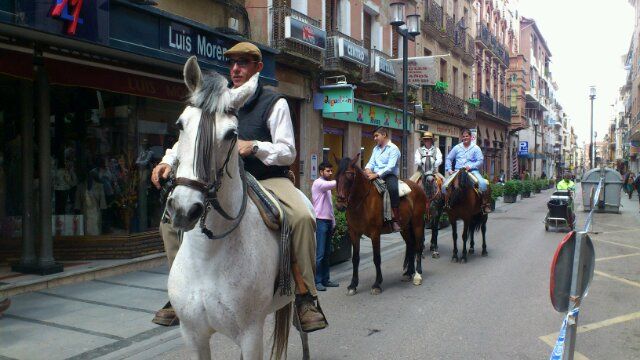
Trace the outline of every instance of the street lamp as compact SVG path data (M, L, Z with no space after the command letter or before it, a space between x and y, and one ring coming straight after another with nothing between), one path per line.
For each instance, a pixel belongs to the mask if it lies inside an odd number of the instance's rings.
M591 151L590 158L590 165L592 169L595 167L595 149L594 145L593 114L593 106L594 100L596 96L596 90L595 86L590 86L589 92L589 96L591 104L591 128L590 135L591 133L590 140L590 153Z
M397 32L403 39L403 52L402 57L403 61L402 72L403 80L402 84L403 104L403 115L402 119L403 123L402 150L402 171L404 176L408 175L407 170L408 138L407 132L408 128L407 110L408 104L407 96L408 92L408 44L409 38L413 39L420 34L419 27L420 14L413 14L406 16L406 23L405 20L405 3L401 2L394 2L390 4L392 17L390 23L395 28Z

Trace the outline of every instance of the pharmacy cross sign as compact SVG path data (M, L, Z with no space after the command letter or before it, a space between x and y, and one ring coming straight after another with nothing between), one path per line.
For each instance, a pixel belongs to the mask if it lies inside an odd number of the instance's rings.
M67 34L75 36L78 24L83 24L83 19L79 17L83 4L83 0L56 0L56 3L53 8L51 12L51 16L55 18L59 18L68 22L67 29Z

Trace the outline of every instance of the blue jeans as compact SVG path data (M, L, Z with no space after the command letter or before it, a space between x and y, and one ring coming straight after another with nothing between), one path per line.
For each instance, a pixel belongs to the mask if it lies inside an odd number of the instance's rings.
M316 252L316 268L315 283L320 284L326 284L330 280L329 269L329 259L331 252L331 240L333 232L333 224L331 220L317 219L316 222L316 243L317 247Z

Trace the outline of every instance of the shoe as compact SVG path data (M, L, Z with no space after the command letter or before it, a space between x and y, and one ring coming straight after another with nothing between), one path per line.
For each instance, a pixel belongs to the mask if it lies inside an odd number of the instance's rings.
M320 291L325 291L327 290L325 286L324 285L320 283L316 283L315 285L317 290Z
M326 281L328 282L323 283L324 287L339 287L339 284L331 281Z
M170 302L166 302L168 303L161 309L156 312L155 316L152 321L153 323L164 326L174 326L179 325L179 320Z
M0 301L0 318L4 312L9 308L11 304L11 300L8 298L3 299L5 300Z
M296 309L300 322L301 330L306 333L312 332L326 328L328 325L324 315L316 305L313 297L309 293L304 295L296 295Z

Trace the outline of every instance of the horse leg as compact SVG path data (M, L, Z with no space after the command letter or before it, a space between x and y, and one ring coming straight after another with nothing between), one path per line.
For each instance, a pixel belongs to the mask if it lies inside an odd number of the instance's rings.
M458 256L457 239L457 226L456 219L454 218L450 218L450 220L452 228L453 248L453 253L451 261L454 262L458 262L459 260Z
M414 243L416 248L415 253L416 251L416 272L413 279L413 284L417 286L422 284L422 256L424 249L424 226L421 222L420 224L412 226L413 230L412 234L414 239Z
M470 226L469 236L470 244L468 252L469 254L473 254L474 252L474 231L475 225L471 225L473 226ZM473 219L472 222L474 221Z
M352 257L352 265L353 269L352 278L351 282L347 289L347 295L351 296L356 294L359 281L358 275L358 271L360 256L359 252L360 248L360 242L361 234L356 234L349 231L349 235L351 239L353 252Z
M432 258L438 259L440 256L438 249L438 243L437 245L439 230L439 221L442 215L442 209L437 209L434 216L432 216L431 223L431 239L430 250L432 253Z
M463 229L462 240L463 244L462 255L460 261L461 265L467 262L467 243L469 231L469 224L466 222L464 222Z
M405 282L411 281L412 277L415 272L414 264L414 260L415 254L413 250L413 245L410 233L408 226L401 231L401 235L405 243L405 255L404 264L403 268L404 272L402 276L402 281Z
M256 323L247 328L240 334L239 343L243 360L263 360L263 336L264 320Z
M486 237L485 239L486 231L487 215L485 215L485 217L481 226L482 238L483 243L482 246L482 251L481 255L484 257L488 256L488 253L486 249Z
M382 291L381 284L383 281L381 270L381 264L380 241L380 234L372 234L372 237L373 259L376 270L376 279L371 289L371 295L379 295ZM410 267L412 267L412 262L410 262Z
M213 330L207 329L195 329L191 327L185 326L184 322L181 323L181 330L182 336L185 342L185 345L191 359L206 360L210 360L211 358L210 339L214 332Z

